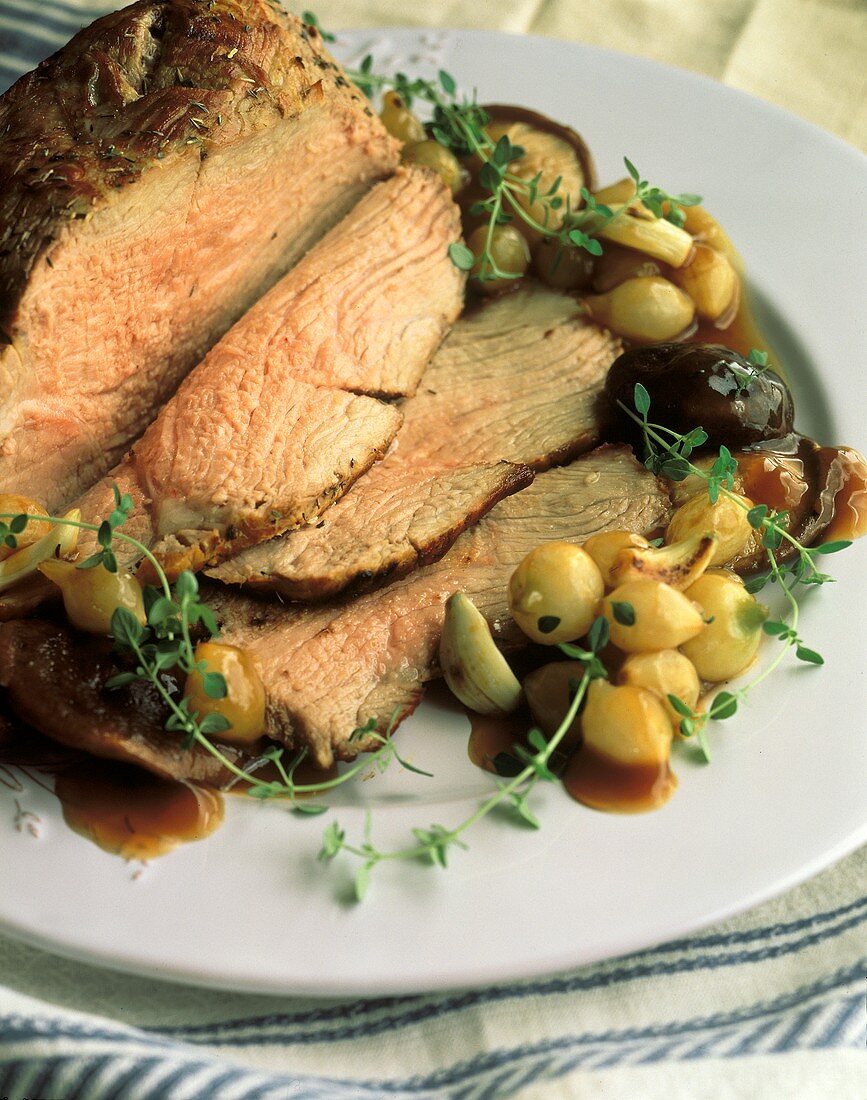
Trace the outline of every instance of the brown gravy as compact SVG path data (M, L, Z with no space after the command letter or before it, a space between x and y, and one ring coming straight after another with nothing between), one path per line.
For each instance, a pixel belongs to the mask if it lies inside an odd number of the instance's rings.
M785 377L784 367L762 334L746 301L746 295L741 291L736 310L724 326L708 321L699 321L695 331L688 336L688 342L715 344L721 344L737 352L746 358L752 349L767 352L774 369L780 376Z
M223 799L218 793L179 782L161 779L135 767L91 758L61 771L55 780L55 793L61 803L64 819L71 829L108 851L128 860L149 860L173 850L181 843L202 839L215 831L223 820Z
M493 762L501 754L514 755L514 744L525 744L526 734L533 721L522 711L504 715L500 714L487 715L479 714L466 710L471 726L467 750L470 761L476 766L493 774L501 774Z
M677 786L677 779L667 764L624 764L583 746L571 758L562 778L567 791L572 798L595 809L621 813L641 813L659 808L670 798Z
M0 783L19 792L23 787L14 770L19 769L29 780L54 793L61 805L64 819L73 830L104 849L129 860L148 860L169 852L183 842L200 839L213 833L223 820L223 800L219 793L179 782L161 779L137 767L101 759L52 741L12 719L0 715Z
M640 813L658 808L668 801L677 786L677 779L667 763L663 765L629 765L614 761L582 746L568 758L555 752L550 765L562 778L567 791L572 798L594 809L623 813ZM526 744L526 732L533 725L531 717L523 710L507 715L482 715L466 711L472 725L468 743L468 756L473 764L492 774L503 774L493 763L500 753L514 756L514 744Z
M867 534L867 465L861 455L849 447L820 446L810 439L792 434L781 441L770 441L736 454L743 491L750 499L789 513L788 528L797 538L809 545L841 539L851 540Z
M104 760L49 740L0 712L0 783L14 791L22 791L22 783L14 771L21 770L29 780L54 793L60 802L65 822L78 834L110 852L128 860L149 860L170 852L180 844L204 838L217 830L224 817L223 793L246 794L250 785L240 782L224 793L182 782L163 779L135 766ZM334 779L339 773L337 764L324 771L305 759L295 770L292 777L298 785L311 785ZM271 762L254 773L264 781L279 781L281 777ZM315 792L304 792L298 798L316 797Z
M758 450L737 453L738 473L744 492L751 500L766 504L770 509L792 512L799 509L810 489L811 471L807 466L813 456L800 446L790 454L782 451Z
M850 540L867 535L867 464L858 452L848 447L822 448L822 452L830 452L839 470L841 483L834 496L833 505L833 515L825 532L823 541L842 539Z

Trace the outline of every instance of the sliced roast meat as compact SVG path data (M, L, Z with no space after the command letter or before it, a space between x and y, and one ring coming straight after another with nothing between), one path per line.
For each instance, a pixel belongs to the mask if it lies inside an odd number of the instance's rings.
M393 172L398 150L362 96L324 49L319 34L268 0L143 0L95 22L0 97L0 490L26 493L56 509L87 488L119 459L184 376L238 317L350 209L372 182Z
M606 331L585 320L574 298L533 284L460 319L434 357L418 393L402 405L405 420L390 454L324 516L321 525L307 526L227 560L209 574L224 582L270 588L296 600L322 600L344 589L387 577L394 578L443 554L462 531L503 497L529 483L528 467L538 470L571 458L598 443L601 427L600 397L609 366L619 353L620 343Z
M147 481L148 464L139 464L136 454L96 485L78 502L84 519L93 522L108 515L113 508L113 485L144 502L130 531L155 554L170 577L218 559L233 546L245 547L314 518L385 453L401 422L401 413L393 406L369 397L314 387L289 377L278 384L260 388L259 396L248 395L252 410L227 392L201 435L205 438L219 418L224 442L195 443L195 420L187 433L181 426L171 454L166 454L160 468L167 476L176 471L176 481L160 481L163 491ZM162 418L172 416L172 401L153 427L157 433L163 430ZM78 542L83 551L90 550L88 537Z
M438 351L419 393L405 408L407 424L400 437L400 450L412 457L406 461L457 465L454 454L459 449L461 464L502 460L519 461L539 470L565 462L594 446L600 439L603 421L602 390L609 367L622 346L609 332L587 321L576 299L538 284L534 284L482 306L462 318Z
M112 482L143 502L142 534L170 575L208 563L316 518L386 451L402 420L399 410L365 393L411 393L448 326L461 310L464 277L448 257L448 246L460 237L459 211L439 178L425 169L409 169L376 186L316 247L236 324L186 380L124 462L80 502L85 517L103 516L110 509Z
M207 573L222 582L282 593L295 600L318 602L349 589L358 590L389 579L393 580L441 557L459 535L502 499L528 486L535 476L529 467L506 462L445 469L440 465L419 467L393 462L391 455L378 464L315 525L307 526L227 560Z
M436 675L436 654L447 597L458 589L468 594L486 616L496 636L505 642L520 641L508 611L506 591L509 576L523 556L542 541L558 539L581 542L599 530L623 528L646 533L665 523L671 511L668 495L626 448L603 447L565 467L540 474L532 486L500 503L475 527L463 533L442 559L362 598L304 608L268 603L213 585L206 594L222 625L224 642L248 648L258 659L268 694L268 735L291 746L309 746L318 765L328 766L334 757L349 758L371 746L362 739L349 740L351 732L374 718L378 730L384 731L393 717L409 715L420 700L425 682Z
M413 395L425 368L463 306L464 277L448 256L448 247L461 237L460 211L440 179L430 169L401 168L394 178L373 188L349 215L244 317L219 345L212 370L237 370L236 363L260 362L267 382L289 370L295 379L317 386L391 398ZM187 388L185 403L176 407L176 419L193 409L209 408L207 402L191 403L202 384L198 384Z
M119 670L108 641L88 638L49 621L27 620L0 624L0 687L5 688L5 703L25 722L53 740L101 757L138 765L166 778L184 779L220 787L231 778L229 771L200 745L183 748L181 735L163 729L167 711L156 692L142 681L125 688L108 690L104 683ZM251 758L230 746L221 746L226 758L240 766Z
M211 585L206 595L224 625L224 640L247 647L257 657L269 694L268 730L287 745L310 747L316 763L325 766L373 746L367 740L348 741L353 728L373 717L382 731L394 716L408 715L420 700L425 682L436 675L436 654L445 600L456 589L468 592L487 617L497 637L510 644L521 640L509 617L504 593L510 572L523 555L545 537L580 540L611 526L647 531L666 521L670 508L656 481L621 448L603 448L568 467L542 474L531 488L496 507L477 527L464 533L444 559L390 586L359 599L299 610L261 601ZM136 764L161 776L221 787L231 775L201 746L184 747L178 734L164 731L166 709L155 691L141 682L110 691L104 684L119 669L108 640L85 637L51 621L25 620L0 625L0 702L35 729L54 740L100 757ZM253 758L230 746L221 746L226 757L242 767ZM174 692L178 685L168 680L165 687Z

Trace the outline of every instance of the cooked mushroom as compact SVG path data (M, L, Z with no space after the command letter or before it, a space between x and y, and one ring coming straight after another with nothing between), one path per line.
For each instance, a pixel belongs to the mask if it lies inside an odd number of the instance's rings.
M734 453L744 493L757 503L787 514L787 529L801 544L810 545L842 539L853 539L867 534L867 461L856 450L846 447L823 447L810 439L792 433L782 439L762 441L745 450ZM767 567L767 558L764 551L748 545L744 553L728 563L739 573L747 573ZM786 560L796 552L785 540L776 553L778 560Z
M791 431L794 411L792 397L784 381L773 371L759 369L729 348L712 344L663 343L656 346L633 348L622 354L611 367L606 383L606 391L619 426L636 439L635 425L618 406L618 400L631 409L635 384L641 382L649 392L651 400L651 419L676 431L687 432L701 425L707 433L709 445L735 447L781 436Z
M486 130L494 141L506 134L512 144L525 150L523 156L510 164L510 173L528 182L538 176L536 202L530 202L529 195L522 204L532 218L540 224L553 229L559 228L567 209L576 210L583 205L582 188L593 190L595 186L595 169L589 149L579 134L543 115L525 108L510 105L492 104L484 107L491 120ZM545 195L559 178L556 194L546 199ZM551 203L558 197L560 203Z

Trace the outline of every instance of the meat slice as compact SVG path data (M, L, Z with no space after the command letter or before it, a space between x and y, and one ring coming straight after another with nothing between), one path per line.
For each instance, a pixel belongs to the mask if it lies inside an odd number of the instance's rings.
M504 462L446 469L441 466L418 467L397 462L389 455L327 512L320 523L303 527L280 538L246 551L208 571L208 575L225 583L244 585L258 591L271 590L299 601L318 602L351 588L355 591L389 579L393 580L441 557L462 531L471 526L501 500L531 484L534 474L527 466Z
M350 214L243 318L243 326L230 331L216 354L218 369L242 359L260 362L267 375L289 371L295 379L314 385L391 398L413 394L428 362L462 309L465 278L448 257L448 247L461 237L460 211L437 175L426 168L401 168L392 179L375 187ZM201 387L201 378L185 400Z
M57 510L114 465L187 373L237 318L350 209L372 182L390 175L398 160L397 146L311 29L268 0L143 0L95 22L0 97L0 491L23 491Z
M309 601L329 598L344 589L386 577L395 578L442 555L460 533L505 496L529 483L528 467L539 470L574 457L599 442L602 419L600 397L609 366L621 349L617 339L585 319L574 299L541 286L531 285L460 319L435 355L417 395L403 404L404 422L391 453L327 513L320 525L304 527L222 563L210 575L226 583L274 589L291 598Z
M347 759L370 746L362 740L348 741L352 731L372 718L383 732L394 715L407 716L419 702L425 682L436 675L436 654L447 597L458 589L470 595L503 642L520 641L508 612L506 590L509 576L523 556L542 541L558 539L581 542L599 530L623 528L646 533L665 523L671 510L667 494L625 447L602 447L567 467L540 474L532 486L497 505L477 526L463 533L443 559L362 598L303 609L262 602L224 588L211 587L206 595L222 624L224 642L249 648L259 660L268 695L268 735L291 746L308 745L318 765L329 766L334 756Z
M165 778L185 779L218 787L231 778L230 771L198 744L184 749L181 736L163 729L166 711L156 692L142 681L118 690L107 690L103 684L118 670L108 642L83 636L49 621L24 620L0 624L0 686L6 689L6 701L19 717L53 740L101 757L141 766ZM220 747L228 759L241 767L249 757L230 745Z
M385 452L403 419L396 408L365 394L412 393L433 351L461 309L464 277L448 258L448 245L460 238L459 211L439 178L425 169L409 169L376 186L306 257L247 313L192 372L124 462L81 501L83 516L107 515L113 482L145 504L144 538L170 574L218 560L234 551L315 519Z
M268 732L289 746L308 746L320 767L372 747L368 740L348 741L351 731L373 717L382 731L394 716L407 716L419 702L426 681L437 675L436 654L446 598L457 589L470 593L504 644L522 641L508 615L506 586L511 570L525 553L544 539L563 538L578 541L611 526L648 532L666 521L671 507L656 481L622 448L603 448L567 467L542 474L532 487L497 506L476 528L464 533L444 559L362 599L298 609L262 602L214 585L203 591L223 624L223 641L247 647L258 659L269 695ZM139 765L163 777L220 786L230 778L224 767L201 747L184 748L179 735L164 730L165 709L157 694L141 682L113 691L103 685L119 669L108 640L84 637L52 621L26 620L0 624L0 701L49 738L102 757ZM253 758L232 746L221 746L226 757L242 767Z
M594 446L600 440L603 417L601 393L610 364L622 349L619 341L606 330L587 321L575 299L537 284L533 284L481 307L461 319L436 355L421 391L405 408L406 430L400 435L400 448L413 462L455 464L454 453L459 450L461 464L507 460L523 462L538 470L566 462Z

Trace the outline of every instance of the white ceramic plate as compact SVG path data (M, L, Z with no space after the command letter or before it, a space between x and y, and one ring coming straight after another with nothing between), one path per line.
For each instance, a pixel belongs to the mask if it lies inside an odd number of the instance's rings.
M455 853L448 873L416 864L378 869L366 902L348 904L349 865L318 865L315 857L326 818L297 819L274 805L230 803L226 825L211 839L181 849L134 877L132 869L66 830L53 797L30 785L19 800L44 820L40 840L15 830L13 796L0 786L0 928L41 946L117 968L228 988L311 994L377 994L474 985L540 974L641 948L691 931L792 886L867 840L867 745L863 702L865 545L827 561L841 583L810 594L803 615L803 633L828 659L824 670L793 663L771 680L736 718L716 728L712 766L677 762L681 789L663 811L639 817L607 816L579 807L554 785L535 796L543 827L537 834L493 816L468 835L470 851ZM741 249L756 289L760 318L794 375L799 427L826 442L865 443L863 287L867 259L861 226L867 174L862 157L841 142L773 107L694 75L633 58L557 41L471 32L346 35L342 53L360 56L373 44L386 64L429 75L441 64L484 100L527 104L574 126L590 141L604 182L620 177L625 152L647 177L671 189L701 192ZM397 770L356 785L335 801L340 822L354 838L361 835L365 805L373 807L375 836L383 846L404 841L411 826L461 821L489 786L466 760L467 719L437 704L426 704L399 734L402 752L437 775L431 781Z

